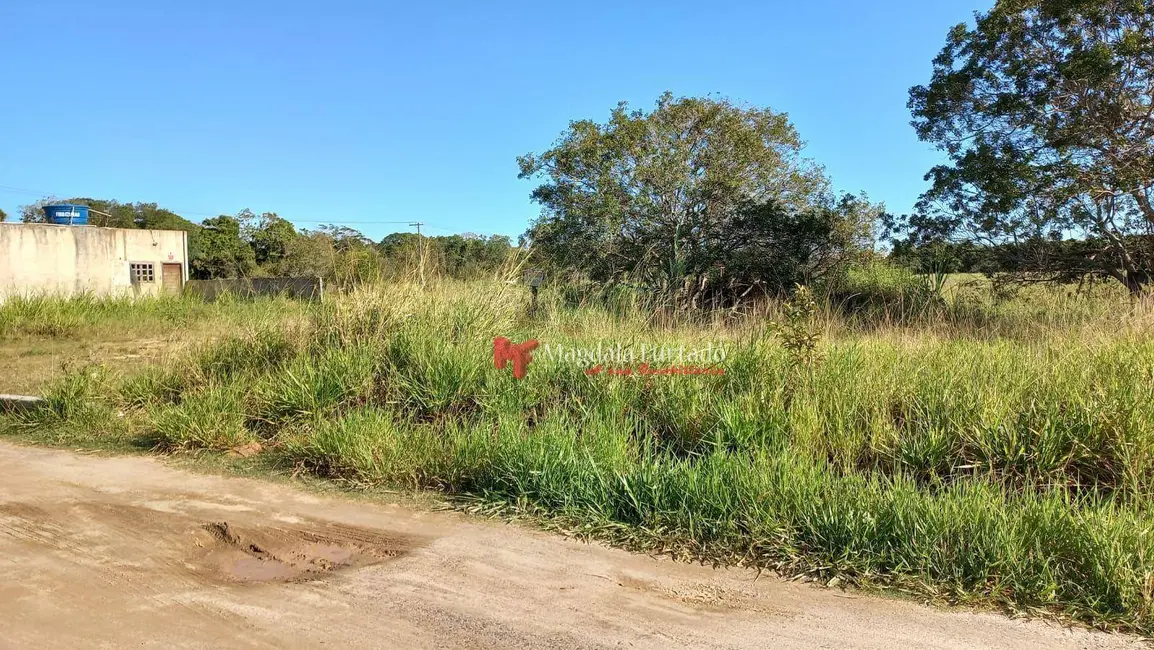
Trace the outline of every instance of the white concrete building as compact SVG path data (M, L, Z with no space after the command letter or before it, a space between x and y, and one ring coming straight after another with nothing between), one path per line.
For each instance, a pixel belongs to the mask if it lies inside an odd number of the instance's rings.
M180 293L188 277L188 256L187 233L183 231L127 229L85 226L0 222L0 300L13 295L73 295L83 293L99 295L155 295L163 293Z

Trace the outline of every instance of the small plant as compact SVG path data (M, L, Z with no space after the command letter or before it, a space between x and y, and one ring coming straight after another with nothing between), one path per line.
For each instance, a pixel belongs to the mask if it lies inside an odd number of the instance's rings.
M939 267L923 276L927 289L931 295L939 300L944 300L944 293L949 274L942 269L942 267Z
M783 347L789 354L791 367L811 370L821 359L821 354L818 348L821 337L816 320L817 304L812 292L808 287L798 284L795 289L793 296L782 305L783 321L774 321L771 325L776 334L781 338Z

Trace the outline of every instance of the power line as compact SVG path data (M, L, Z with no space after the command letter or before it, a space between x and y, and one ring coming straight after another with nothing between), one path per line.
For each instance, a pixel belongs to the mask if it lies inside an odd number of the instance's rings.
M392 225L403 224L413 226L413 222L403 221L345 221L323 220L306 220L294 219L282 216L278 213L274 213L280 218L296 223L329 224L341 225L350 224L383 225Z
M41 196L47 196L53 193L29 189L13 187L12 186L0 185L0 189L4 189L19 193Z
M283 216L278 213L274 213L279 217L294 224L337 225L414 225L413 222L398 220L360 220L352 221L331 219L321 220L295 219ZM4 185L0 185L0 190L4 190L36 196L44 198L54 196L62 196L66 194ZM189 210L184 210L173 208L163 208L179 216L188 215L212 218L220 216L235 216L222 213L207 213ZM447 232L453 231L433 226L428 224L436 229ZM420 225L426 225L423 221Z

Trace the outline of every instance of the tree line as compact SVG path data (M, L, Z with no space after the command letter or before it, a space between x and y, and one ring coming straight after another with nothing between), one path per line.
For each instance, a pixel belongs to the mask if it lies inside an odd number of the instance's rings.
M376 243L355 229L338 225L323 225L314 230L299 229L291 222L272 212L256 214L246 209L234 215L223 215L207 219L197 224L153 203L122 203L115 201L78 197L65 200L45 199L21 208L21 218L27 222L45 222L44 206L53 203L68 203L90 206L89 224L94 226L184 231L188 233L190 275L197 279L280 276L319 277L339 286L348 286L362 282L412 276L422 264L427 274L462 279L492 275L504 266L516 249L508 236L467 234L443 236L419 236L414 233L392 233Z

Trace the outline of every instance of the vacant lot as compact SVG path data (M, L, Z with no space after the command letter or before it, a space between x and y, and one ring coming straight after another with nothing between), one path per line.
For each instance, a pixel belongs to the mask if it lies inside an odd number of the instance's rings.
M291 301L269 300L207 304L195 298L103 299L85 296L69 300L46 298L12 299L0 306L0 366L9 370L0 377L0 393L21 394L40 394L49 382L67 373L87 366L98 365L126 374L163 361L189 348L249 327L255 322L293 318L308 307Z
M49 387L47 408L7 420L7 429L28 438L77 446L144 447L251 456L264 467L318 476L348 488L381 487L440 491L461 507L492 514L531 516L548 527L674 557L761 568L832 585L856 584L898 589L941 603L975 604L1148 633L1154 630L1150 493L1154 476L1154 351L1146 312L1110 296L1086 297L1064 292L1028 300L974 301L963 295L919 303L857 301L851 316L828 304L794 305L785 319L778 306L691 316L643 310L619 296L545 295L541 309L530 317L523 292L502 284L370 286L319 306L268 311L231 334L221 330L156 365L125 369L90 366L69 371ZM574 347L626 345L724 346L724 375L592 375L580 364L550 361L539 350L524 381L492 367L494 336Z

